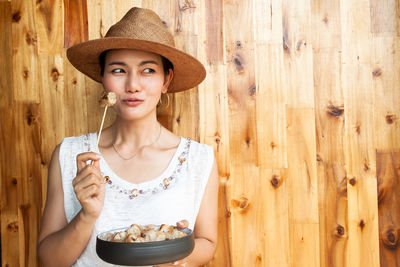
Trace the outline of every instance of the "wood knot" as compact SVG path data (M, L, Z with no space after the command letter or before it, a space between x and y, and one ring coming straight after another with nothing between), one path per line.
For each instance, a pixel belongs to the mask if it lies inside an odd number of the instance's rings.
M239 73L243 72L244 67L243 65L244 63L242 57L238 54L236 54L233 59L233 62L238 73L239 71Z
M345 229L342 225L338 225L335 229L335 236L338 237L343 237L345 233Z
M24 69L22 74L24 79L28 79L29 75L29 70L25 69Z
M250 204L248 198L242 196L239 200L235 199L234 198L231 202L233 207L238 208L240 212L244 212L248 209Z
M178 116L176 120L177 123L179 124L181 120L180 116Z
M26 119L28 125L30 126L37 122L37 116L33 114L29 113L28 112Z
M373 77L378 77L382 75L382 70L379 68L375 68L377 69L374 69L372 73Z
M219 145L221 141L219 137L217 137L216 136L215 141L217 144L218 145Z
M336 117L340 117L343 113L344 111L344 107L343 105L339 106L336 106L332 104L331 104L327 106L327 113L332 116Z
M286 39L284 35L283 37L283 44L282 42L284 52L288 54L290 54L290 49L289 47Z
M323 160L322 157L318 154L317 153L316 158L317 162L321 162L322 164Z
M20 21L21 17L21 11L18 11L12 14L12 22L18 23Z
M276 189L279 188L282 182L282 180L279 176L274 174L271 178L270 183L271 181L271 185Z
M362 219L359 224L359 226L361 230L362 231L365 226L365 223Z
M251 142L250 138L247 136L245 139L246 144L249 148L250 145L250 141Z
M262 255L261 254L257 254L256 259L256 261L258 264L262 263Z
M226 211L225 216L227 218L231 217L231 212L230 211Z
M370 169L369 164L366 160L364 163L364 171L366 172Z
M16 221L12 222L7 225L7 229L12 232L18 232L18 223L19 222Z
M390 249L394 249L398 246L399 240L399 235L398 231L392 228L386 230L383 235L382 237L382 241L385 246L386 247Z
M163 20L162 23L165 28L168 28L168 26L167 22Z
M248 92L250 96L254 96L256 92L256 87L257 86L253 85L249 88Z
M179 7L180 11L184 12L185 11L192 9L195 9L196 7L193 1L194 0L185 0L183 5Z
M30 33L26 33L25 39L28 45L35 45L37 41L36 37L32 36Z
M59 73L57 69L58 68L53 68L51 71L51 76L53 81L56 82L58 79L60 74Z
M361 126L357 123L355 127L355 132L358 134L362 133L361 132Z
M302 45L304 44L305 47L307 45L305 41L304 43L303 40L299 40L296 45L296 50L299 51L300 51Z
M389 124L393 124L393 123L396 119L396 115L392 114L387 114L385 117L387 123Z
M356 182L356 178L354 177L353 177L349 179L349 183L353 186L355 186Z
M72 80L72 84L75 85L77 84L77 79L75 78Z
M272 141L271 140L270 146L272 150L276 148L277 146L277 144L276 144Z
M31 204L29 203L25 204L22 204L18 207L23 211L25 211L31 208Z
M11 184L17 185L18 182L16 178L12 178L11 182L13 183Z
M326 14L322 20L325 24L328 24L328 18Z
M239 41L236 41L236 47L240 49L241 47L242 49L242 45L241 41L237 40Z

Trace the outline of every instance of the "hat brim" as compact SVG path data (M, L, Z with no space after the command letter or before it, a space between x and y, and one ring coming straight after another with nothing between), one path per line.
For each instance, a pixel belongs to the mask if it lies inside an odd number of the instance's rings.
M99 55L106 50L119 49L133 49L156 53L170 60L174 68L174 77L169 86L168 92L180 92L194 87L203 81L206 76L206 71L203 65L196 58L173 47L150 41L123 37L107 37L104 38L92 40L74 45L67 50L67 57L73 66L86 75L96 81L101 83L102 79L101 74L101 70L99 62Z

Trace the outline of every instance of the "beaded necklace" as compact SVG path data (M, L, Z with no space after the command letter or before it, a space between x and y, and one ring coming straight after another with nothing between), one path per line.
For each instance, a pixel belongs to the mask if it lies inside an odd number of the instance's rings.
M144 196L150 194L155 194L161 192L170 188L172 184L177 182L178 175L181 171L182 167L187 160L187 156L189 151L191 140L190 138L186 138L187 141L183 150L178 157L178 163L171 175L162 179L160 183L156 186L150 187L143 189L139 189L134 187L128 189L123 187L119 185L113 184L112 180L107 174L105 177L103 172L101 172L104 178L104 182L108 185L111 190L114 190L121 194L125 195L131 200L141 196ZM84 141L85 146L88 146L88 151L90 151L90 146L88 141ZM89 137L87 134L86 136L88 139Z

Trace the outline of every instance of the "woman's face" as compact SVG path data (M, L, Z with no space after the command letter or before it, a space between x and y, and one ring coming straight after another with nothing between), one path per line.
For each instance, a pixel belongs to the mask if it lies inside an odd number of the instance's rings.
M160 98L161 93L166 93L173 76L172 69L168 75L165 75L161 58L161 56L153 53L136 50L124 49L108 51L105 58L103 81L103 86L107 92L114 92L117 96L117 102L113 107L119 116L127 120L140 119L156 112L156 107Z

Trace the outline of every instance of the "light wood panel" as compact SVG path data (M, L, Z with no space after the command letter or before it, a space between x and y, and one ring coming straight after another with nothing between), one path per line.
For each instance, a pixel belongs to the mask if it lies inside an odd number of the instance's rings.
M167 1L145 0L81 0L0 0L0 147L0 215L2 266L40 266L36 253L36 241L47 188L47 170L53 149L64 137L98 131L103 111L96 103L104 88L75 70L66 58L66 48L78 42L103 37L110 26L118 20L134 5L156 11L175 38L176 46L198 58L205 66L208 75L203 83L189 91L170 95L170 105L165 95L158 109L158 118L163 125L178 134L213 146L219 167L220 185L218 226L219 240L215 257L207 266L326 266L351 267L400 266L399 235L400 227L398 202L400 197L398 178L400 166L400 8L397 0L248 0L171 0ZM116 116L111 110L105 124L110 125Z

